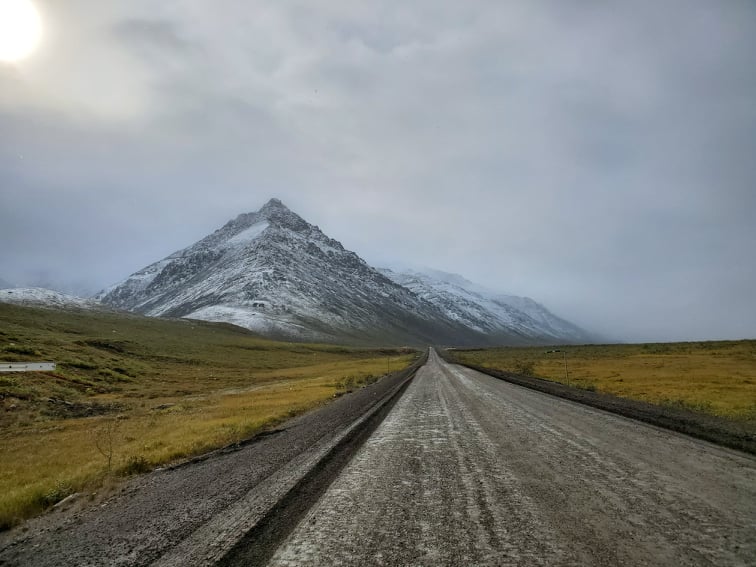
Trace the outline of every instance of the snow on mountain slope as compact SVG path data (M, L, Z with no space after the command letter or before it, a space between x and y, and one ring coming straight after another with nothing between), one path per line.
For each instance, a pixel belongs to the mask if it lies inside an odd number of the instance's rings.
M558 318L530 299L490 293L459 276L440 272L380 272L284 206L278 199L272 199L257 212L242 214L200 241L140 270L122 282L96 296L105 304L153 316L184 317L233 323L275 338L369 343L483 345L581 341L586 335L580 329Z
M591 336L583 330L549 312L546 308L529 298L496 293L467 280L458 274L452 274L435 270L413 270L395 271L382 268L381 272L394 282L411 290L420 297L434 304L448 317L484 334L495 336L502 333L513 333L538 341L550 341L591 342Z
M43 288L13 288L9 289L0 289L0 302L27 305L49 307L64 308L101 309L104 307L99 301L77 297L52 290Z
M415 344L441 341L476 344L485 340L477 332L447 318L432 304L393 282L368 265L358 256L291 211L275 198L257 212L243 214L195 244L145 268L98 295L103 303L153 316L183 317L230 322L274 337L355 342L410 342Z

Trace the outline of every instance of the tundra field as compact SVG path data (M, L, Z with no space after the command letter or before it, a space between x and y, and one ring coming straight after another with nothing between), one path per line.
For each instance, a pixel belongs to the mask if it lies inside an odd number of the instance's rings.
M485 349L459 349L452 352L457 361L492 369L538 377L580 388L661 405L679 407L744 422L756 431L756 340L727 341L548 347L509 347ZM564 352L548 352L557 349Z
M0 361L56 361L56 372L2 373L0 381L0 529L6 529L38 513L74 492L95 490L121 476L141 472L240 441L322 403L375 380L387 372L405 368L418 354L410 349L372 349L269 341L234 326L193 321L157 319L107 312L53 310L0 304Z

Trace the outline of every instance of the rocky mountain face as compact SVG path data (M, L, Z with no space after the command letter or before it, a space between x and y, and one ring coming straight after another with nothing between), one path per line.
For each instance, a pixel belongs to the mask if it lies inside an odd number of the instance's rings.
M563 341L575 343L593 342L597 338L582 329L554 315L542 305L529 298L496 293L471 282L459 275L433 270L410 270L396 271L382 268L380 272L396 283L409 289L421 298L439 308L446 317L476 331L506 343L518 338L523 342L559 342Z
M357 256L291 211L275 198L256 213L242 214L199 242L143 269L97 296L103 303L153 316L183 317L228 322L277 338L358 342L374 341L400 343L454 342L458 337L467 344L480 338L464 326L445 318L436 307L385 277Z
M527 299L528 314L514 307L517 297L508 303L451 290L424 280L388 271L382 273L291 211L277 199L272 199L257 212L243 214L195 244L141 270L97 296L104 304L153 316L183 317L232 323L277 338L360 343L429 344L485 345L504 342L512 344L572 340L574 327L550 315L546 310ZM539 332L539 319L545 324Z

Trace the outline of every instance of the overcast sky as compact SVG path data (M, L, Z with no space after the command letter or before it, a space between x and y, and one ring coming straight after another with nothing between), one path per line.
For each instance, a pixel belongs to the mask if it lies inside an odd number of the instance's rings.
M534 297L557 314L585 327L625 341L756 337L756 3L748 0L521 1L312 1L188 0L161 3L153 0L37 0L46 33L33 56L13 65L0 63L0 280L96 291L201 238L239 213L255 210L273 196L374 265L405 264L448 270L500 291Z

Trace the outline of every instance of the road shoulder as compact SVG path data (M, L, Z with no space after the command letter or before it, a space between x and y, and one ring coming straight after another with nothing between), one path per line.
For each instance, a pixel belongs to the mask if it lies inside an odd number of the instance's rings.
M461 362L448 350L440 348L436 352L448 363L460 365L508 382L557 397L569 400L688 435L733 449L756 455L756 435L737 422L678 408L661 406L599 392L578 389L559 383L537 378Z

